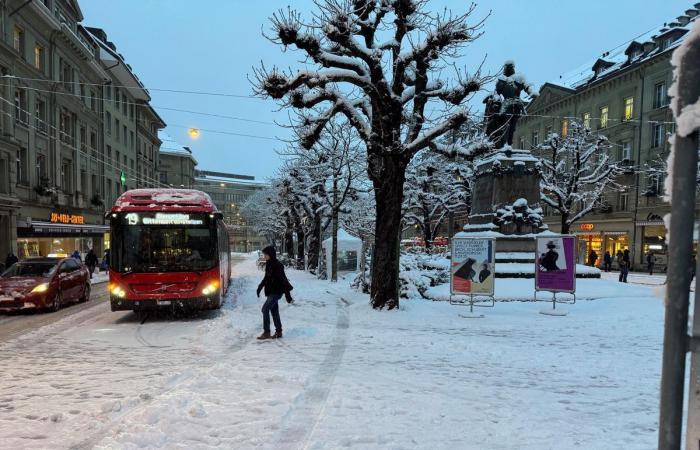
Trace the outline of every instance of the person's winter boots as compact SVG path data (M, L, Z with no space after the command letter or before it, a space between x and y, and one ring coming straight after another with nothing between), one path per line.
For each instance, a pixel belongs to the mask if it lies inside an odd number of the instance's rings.
M282 334L282 330L276 330L275 334L271 336L271 339L278 339L283 337Z
M265 331L267 332L263 332L260 336L257 337L258 340L272 339L273 337L270 333L270 332Z

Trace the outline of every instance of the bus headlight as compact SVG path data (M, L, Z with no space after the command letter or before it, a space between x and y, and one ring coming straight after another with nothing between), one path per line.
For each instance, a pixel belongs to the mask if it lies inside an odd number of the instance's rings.
M202 291L202 295L208 296L215 293L219 288L221 283L217 280L210 282L207 286L206 285Z
M109 288L110 293L115 296L121 298L125 298L126 294L125 290L120 286L116 284L110 284L108 288Z
M31 291L31 293L42 293L46 292L49 288L49 283L43 283L34 287Z

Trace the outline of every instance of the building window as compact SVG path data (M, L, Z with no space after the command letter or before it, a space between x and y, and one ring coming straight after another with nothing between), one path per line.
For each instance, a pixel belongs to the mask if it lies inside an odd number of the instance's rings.
M600 108L600 128L607 128L608 126L608 122L609 110L608 106L604 106Z
M135 108L133 103L129 105L129 113L130 119L133 123L135 116Z
M70 160L64 159L61 166L61 179L62 183L61 183L64 193L70 193L72 190L72 165Z
M46 109L46 102L40 99L35 100L35 126L38 131L45 133L47 132Z
M27 95L25 90L19 88L15 90L15 100L14 104L15 108L15 121L26 125L28 123L27 110Z
M550 126L546 126L545 129L545 139L548 139L552 133L552 127Z
M96 94L94 90L90 90L90 109L95 112L97 112L97 105L96 98Z
M561 135L562 137L566 137L568 134L568 129L569 123L568 119L563 119L561 123Z
M44 185L48 183L48 180L46 176L46 156L38 153L37 157L36 172L36 176L38 183Z
M115 154L116 165L119 166L120 162L120 152L118 151L116 151ZM117 168L119 167L114 167Z
M28 173L28 163L27 148L20 148L17 153L17 184L27 184Z
M120 140L120 123L119 119L115 119L115 138L118 143Z
M73 77L73 71L71 66L62 59L60 61L60 81L64 83L64 88L70 92L74 92Z
M667 38L663 40L662 40L659 45L659 51L663 51L669 48L672 42L672 40L671 38Z
M123 141L125 146L126 146L128 142L127 141L127 126L125 125L122 126L123 136Z
M39 70L43 72L44 68L44 50L42 46L37 44L34 48L34 67Z
M590 114L591 113L587 112L583 114L583 126L588 129L590 129Z
M88 181L87 177L87 173L85 169L81 169L80 174L81 179L80 180L80 191L84 198L87 196L88 188L87 181Z
M655 148L663 146L664 142L665 133L665 129L664 124L652 123L652 148Z
M115 87L114 90L114 102L117 107L118 107L120 95L119 90L119 88Z
M628 97L624 99L624 108L623 119L627 121L632 119L634 106L634 98L632 97Z
M126 116L127 114L127 98L125 94L122 94L122 107L123 115Z
M90 134L90 146L93 151L95 151L97 148L97 134L95 130L93 129L91 129Z
M539 144L539 133L538 131L534 131L532 134L532 145L533 147L537 147Z
M654 90L654 97L653 108L659 108L667 105L667 94L666 83L662 82L655 85Z
M519 142L519 147L520 149L524 149L525 147L525 139L522 137L520 137ZM149 157L150 159L150 154Z
M73 138L73 126L72 119L70 113L63 111L60 115L59 131L60 135L60 140L65 143L72 144Z
M111 100L112 96L112 86L105 86L104 89L104 94L105 100Z
M24 30L18 26L14 26L13 33L13 48L18 52L24 57Z
M130 146L133 151L135 148L135 141L134 132L132 131L129 132L130 142Z
M106 134L111 135L112 127L112 119L111 114L109 111L105 111L105 128Z
M619 210L622 211L626 211L628 210L629 198L629 193L625 192L624 192L620 194L619 199Z
M621 160L626 161L630 161L631 159L631 142L629 141L623 141L621 145Z

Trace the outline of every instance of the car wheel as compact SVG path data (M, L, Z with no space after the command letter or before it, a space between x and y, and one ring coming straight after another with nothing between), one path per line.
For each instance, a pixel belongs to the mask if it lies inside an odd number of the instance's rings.
M91 286L89 283L87 283L84 288L83 296L80 298L80 302L86 302L90 300Z
M57 291L54 297L50 306L49 307L49 311L52 312L56 312L60 310L61 304L62 301L60 292Z

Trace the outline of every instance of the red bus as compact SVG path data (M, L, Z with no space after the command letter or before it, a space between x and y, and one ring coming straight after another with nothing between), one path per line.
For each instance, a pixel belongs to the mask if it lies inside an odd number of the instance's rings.
M127 310L148 310L169 309L196 310L217 309L221 307L231 278L229 236L221 214L207 194L196 190L180 189L138 189L125 192L117 200L109 213L110 229L109 291L112 311Z

